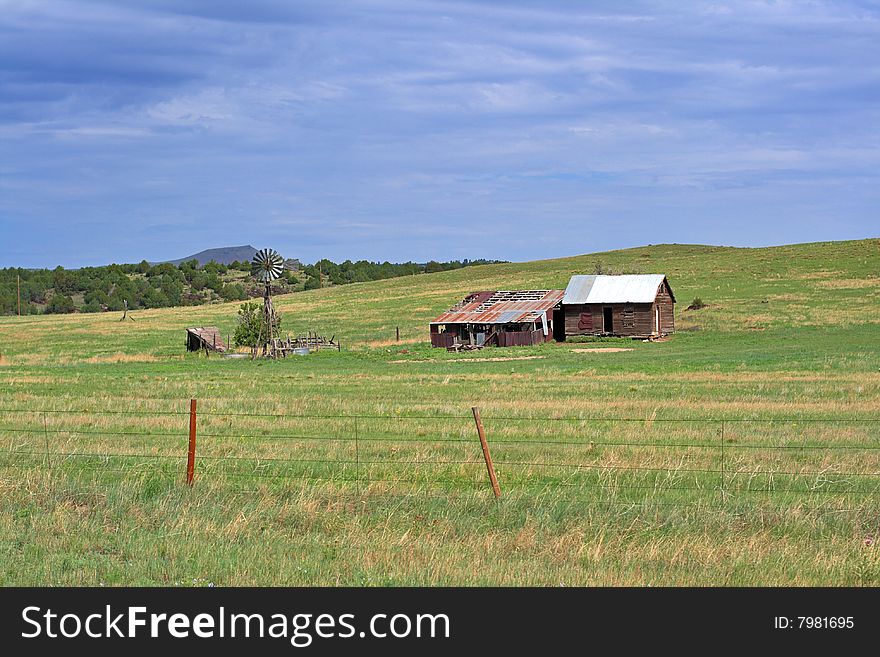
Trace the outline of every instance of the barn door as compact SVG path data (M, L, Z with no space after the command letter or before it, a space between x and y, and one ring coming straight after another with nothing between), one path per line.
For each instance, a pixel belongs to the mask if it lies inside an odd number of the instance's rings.
M614 332L613 321L613 309L610 307L603 307L603 328L604 332L609 334Z

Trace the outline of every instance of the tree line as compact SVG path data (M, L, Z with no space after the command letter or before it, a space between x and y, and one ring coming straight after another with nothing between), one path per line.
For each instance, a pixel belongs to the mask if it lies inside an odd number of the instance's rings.
M469 266L500 263L504 261L482 259L474 260L467 259L443 262L431 261L424 263L407 262L403 263L373 262L362 260L355 262L348 260L338 264L326 259L322 259L311 265L302 265L301 270L305 277L304 289L312 289L328 285L342 285L351 283L372 281L405 276L453 270Z
M129 309L198 305L214 302L245 300L262 295L262 289L250 275L251 262L234 262L228 265L211 261L202 266L194 259L175 265L168 263L154 264L144 261L137 264L115 264L99 267L40 269L8 268L0 269L0 314L16 314L18 310L18 284L20 276L21 314L121 311L127 301ZM324 259L310 265L301 265L298 270L286 270L281 278L273 284L273 292L280 294L330 286L442 271L499 261L481 260L417 263L398 263L362 261L337 263Z

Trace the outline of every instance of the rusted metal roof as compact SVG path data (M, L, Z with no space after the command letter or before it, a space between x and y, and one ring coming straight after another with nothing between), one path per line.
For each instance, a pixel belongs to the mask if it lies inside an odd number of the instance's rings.
M643 303L654 303L661 285L667 277L663 274L646 274L642 275L578 275L572 276L563 296L562 304Z
M503 291L483 291L473 293L434 320L431 324L460 324L464 323L483 324L501 324L537 321L560 302L563 296L563 290L527 290Z

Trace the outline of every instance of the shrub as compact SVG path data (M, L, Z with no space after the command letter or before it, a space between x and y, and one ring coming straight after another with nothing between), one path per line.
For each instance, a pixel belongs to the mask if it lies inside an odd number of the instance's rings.
M59 294L55 294L48 302L45 313L55 313L59 314L66 313L71 313L75 311L76 307L73 299L69 296Z
M257 349L268 343L268 337L260 334L263 307L261 303L249 302L241 304L238 314L238 324L233 335L233 339L236 346L246 346L251 349L252 355L256 355ZM276 336L280 335L281 325L281 315L276 313L272 332Z
M247 294L244 288L241 284L233 283L223 285L220 293L224 300L231 301L247 299Z

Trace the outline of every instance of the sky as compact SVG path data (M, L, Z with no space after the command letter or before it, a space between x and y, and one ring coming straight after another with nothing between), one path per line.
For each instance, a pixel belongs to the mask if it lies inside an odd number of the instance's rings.
M244 244L275 248L287 257L406 261L488 258L522 261L658 243L694 243L751 246L880 236L880 5L877 1L647 2L354 0L349 2L238 0L0 0L0 266L67 267L178 258L207 248Z

